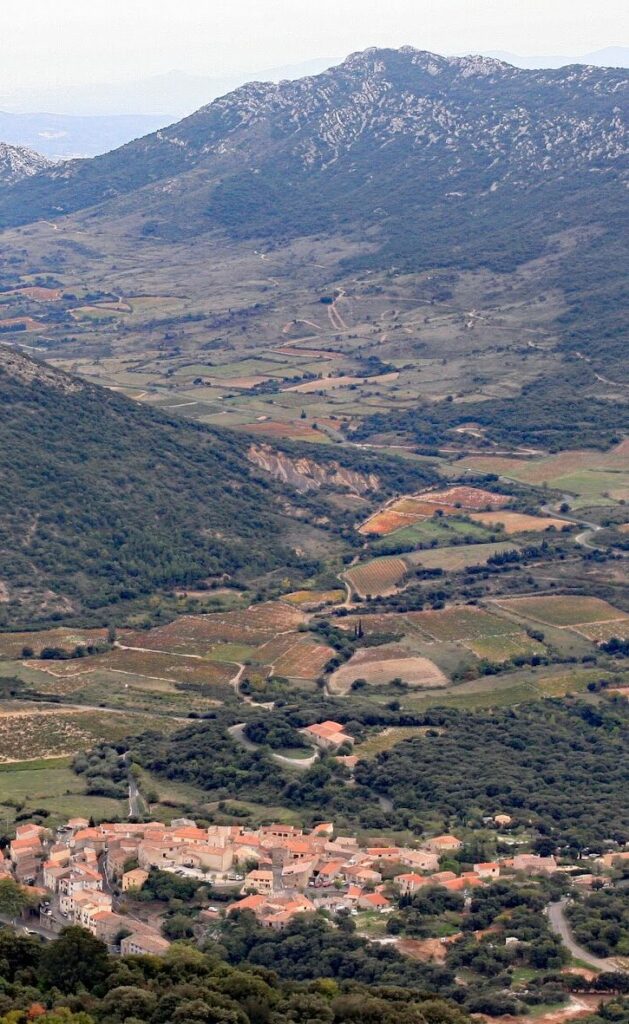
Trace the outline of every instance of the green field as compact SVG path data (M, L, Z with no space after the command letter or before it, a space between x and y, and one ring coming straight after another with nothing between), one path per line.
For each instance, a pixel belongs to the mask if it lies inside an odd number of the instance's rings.
M411 526L404 527L377 541L372 545L374 550L384 554L399 550L400 546L409 547L420 547L445 546L452 545L457 538L468 538L472 541L488 541L496 531L492 531L478 524L468 522L452 517L442 517L429 519Z
M498 543L484 543L446 547L441 547L434 550L413 552L405 557L410 564L418 565L428 568L440 568L446 571L457 571L470 566L483 565L494 555L507 553L517 550L517 546L511 542L502 542Z
M8 821L12 820L20 807L22 814L29 811L45 810L50 813L49 823L54 824L75 816L93 817L100 820L113 817L124 817L128 812L127 801L87 795L83 778L70 769L70 758L52 758L0 765L0 817Z

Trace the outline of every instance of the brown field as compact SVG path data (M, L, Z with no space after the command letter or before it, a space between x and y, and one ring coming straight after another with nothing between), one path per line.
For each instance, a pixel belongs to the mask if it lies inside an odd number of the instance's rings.
M516 549L514 543L504 542L495 543L460 545L413 552L405 556L410 563L428 568L440 568L447 571L457 571L470 566L484 565L492 555L507 553Z
M552 528L559 530L570 525L563 520L550 517L535 516L511 511L490 511L485 512L472 513L469 519L487 526L502 526L507 534L511 535L516 533L534 531L544 531Z
M275 637L258 647L251 658L257 663L267 665L272 665L290 651L297 641L297 637L293 632L288 634Z
M461 510L494 509L499 508L510 501L509 497L480 489L463 486L455 486L440 492L426 492L418 495L402 497L389 506L381 510L360 526L359 531L363 535L367 534L388 535L403 527L433 516L438 512L444 515L453 515Z
M250 608L222 613L183 616L164 626L127 635L124 642L126 646L191 655L211 656L212 645L218 642L231 642L256 646L272 639L278 633L293 630L306 620L306 616L299 610L278 601L255 605Z
M375 515L360 526L358 532L364 535L373 534L380 536L385 536L405 526L411 525L419 519L419 516L401 514L399 511L389 508L376 513Z
M323 604L336 604L343 600L346 593L342 590L313 591L307 590L302 590L283 596L281 600L300 608Z
M106 638L106 630L101 628L75 629L61 627L54 629L38 632L0 633L0 656L14 660L20 658L23 647L31 647L37 655L44 647L58 647L67 650L71 650L80 645L85 646Z
M320 675L328 661L335 655L334 650L326 645L315 643L305 637L300 639L273 664L273 670L275 674L291 678L314 680Z
M356 678L364 679L371 685L382 686L399 677L411 686L433 688L446 686L448 681L443 672L431 661L425 657L415 656L398 645L385 645L381 647L362 649L356 652L347 663L334 672L329 681L330 693L346 694Z
M458 485L439 492L433 492L424 496L431 501L441 502L447 505L459 505L463 508L479 511L488 508L502 508L512 499L508 496L493 493L488 491L467 486Z
M401 558L393 557L381 557L369 562L357 565L346 572L345 577L355 591L362 596L385 596L394 592L397 585L402 579L407 571L407 565Z
M282 390L295 393L310 393L320 391L334 390L353 385L367 385L387 383L396 380L399 375L398 371L371 377L345 376L329 377L308 381L302 384L291 386Z
M226 686L236 674L236 667L227 663L216 663L197 658L177 656L173 657L165 654L124 649L119 649L102 656L92 659L93 667L127 674L167 680L175 682L205 684L212 686Z
M476 606L455 606L443 610L407 613L406 617L430 637L438 641L472 640L480 638L518 633L522 630L517 624L486 611Z
M272 438L281 438L315 440L321 440L320 432L315 430L309 425L297 422L293 423L288 422L284 423L273 421L266 421L264 422L257 422L241 425L239 429L244 430Z
M494 602L499 606L510 612L550 625L561 626L580 626L587 623L606 622L628 618L627 613L620 611L603 600L593 597L555 595L547 597L526 597L501 600Z
M22 295L35 301L41 302L52 301L57 301L62 297L63 293L62 289L31 286L18 288L10 294Z

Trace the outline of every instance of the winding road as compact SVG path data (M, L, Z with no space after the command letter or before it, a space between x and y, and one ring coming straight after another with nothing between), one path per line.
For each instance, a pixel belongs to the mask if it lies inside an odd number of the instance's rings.
M564 912L567 901L563 900L547 906L547 913L550 929L561 938L564 945L573 956L599 971L620 971L627 973L616 961L610 958L600 958L595 956L575 941Z

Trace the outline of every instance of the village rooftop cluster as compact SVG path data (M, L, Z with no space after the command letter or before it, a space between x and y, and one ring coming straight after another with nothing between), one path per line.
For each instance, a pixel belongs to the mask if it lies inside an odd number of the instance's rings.
M90 824L85 818L73 818L54 834L37 824L20 825L0 865L0 877L11 877L21 884L33 887L40 905L41 924L53 931L70 923L80 925L121 953L164 953L170 944L156 928L125 911L117 894L141 890L153 868L202 879L218 887L240 883L240 897L228 906L227 913L250 910L261 924L281 931L296 914L324 909L330 912L368 910L379 913L392 912L391 885L382 880L385 867L403 867L393 878L393 887L401 896L413 894L424 886L436 885L465 894L500 877L518 872L530 875L550 875L559 869L554 857L525 853L486 863L478 863L462 874L440 869L441 858L457 853L463 842L454 835L440 835L427 839L417 848L394 846L361 846L355 837L336 834L333 822L321 823L308 832L287 824L264 825L253 831L239 825L212 825L202 829L189 819L176 819L168 827L159 822ZM220 917L218 910L202 910L202 919L208 923ZM508 815L497 814L493 822L499 829L511 823ZM584 874L580 882L590 886L594 876ZM629 853L609 856L629 857Z

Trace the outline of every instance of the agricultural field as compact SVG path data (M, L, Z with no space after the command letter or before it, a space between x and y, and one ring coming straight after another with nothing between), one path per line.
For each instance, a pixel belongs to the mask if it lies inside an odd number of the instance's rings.
M273 674L290 678L312 680L316 679L322 672L326 664L334 655L334 650L327 645L314 643L306 638L298 640L273 663Z
M560 697L570 694L586 694L588 684L604 678L612 679L609 673L600 670L575 668L569 671L562 666L555 670L551 668L524 670L500 676L485 676L438 691L433 695L423 694L411 694L405 700L405 705L418 711L427 710L431 707L440 706L469 710L502 706L511 706L550 697Z
M359 532L364 535L388 536L406 526L412 526L437 515L448 516L477 511L481 509L499 509L512 499L507 496L476 488L465 486L454 486L441 491L428 491L415 495L402 497L389 504L383 509L374 514L359 527Z
M609 622L629 619L629 615L596 597L568 596L553 595L546 597L527 597L496 600L496 604L507 611L545 624L563 627L579 626L589 623Z
M380 753L387 751L407 739L427 734L428 727L420 726L399 726L386 728L378 733L369 736L364 741L354 746L354 753L362 760L367 760L375 757Z
M505 662L517 656L544 655L547 649L544 645L528 636L525 632L496 636L491 636L464 641L464 646L479 658L495 663Z
M592 622L579 624L570 628L596 644L602 644L614 638L621 640L629 640L629 617L606 622Z
M385 645L378 647L358 650L348 661L332 674L329 681L329 689L331 693L341 695L347 693L356 679L364 679L369 685L382 686L397 678L414 687L430 688L445 687L448 682L447 677L430 659L416 655L400 645Z
M56 647L71 651L78 646L87 646L106 639L107 631L99 628L87 629L74 629L63 627L34 633L30 632L0 633L0 657L14 660L21 657L23 648L31 648L37 656L46 647Z
M531 515L510 511L491 511L487 512L472 513L470 517L473 521L488 527L502 527L508 535L525 532L539 532L551 529L560 530L571 526L566 521L557 518Z
M488 637L510 635L521 631L521 625L475 606L466 606L452 607L442 610L406 613L406 617L410 622L430 639L443 642L482 639Z
M422 551L413 552L405 557L410 564L431 569L441 568L445 571L459 571L467 567L484 565L492 556L511 552L518 549L512 542L496 542L465 545L461 544L451 547L445 547Z
M21 813L41 809L49 811L48 824L53 825L66 821L69 816L92 816L97 820L105 820L117 817L124 818L128 812L128 801L94 796L86 794L84 779L70 770L70 758L44 758L0 765L0 816L7 822L13 818L17 811L16 804L23 807Z
M564 451L553 455L540 458L516 458L492 456L470 456L453 463L452 471L459 473L466 470L487 473L494 473L524 483L535 485L545 485L559 492L567 492L575 496L570 502L572 507L612 504L629 497L629 441L625 440L606 452L591 450Z
M442 491L432 492L426 496L432 501L469 510L478 511L484 509L500 509L509 503L511 499L509 496L494 493L490 491L463 485L456 485Z
M401 558L384 556L371 561L359 564L345 572L344 577L353 589L362 597L370 596L374 597L387 595L395 592L396 588L408 570L408 566Z
M410 526L405 526L374 542L372 546L374 551L384 553L397 550L401 547L415 548L453 545L453 542L486 542L496 538L496 531L489 529L483 524L468 521L451 516L445 516L420 521Z
M345 594L344 590L336 589L323 591L309 590L297 591L283 596L282 601L287 602L295 607L303 609L328 604L332 605L340 603L345 598Z
M215 662L183 656L175 656L147 651L124 649L117 649L107 654L90 660L92 668L107 671L144 677L151 679L196 684L224 689L236 675L238 666L224 662Z
M185 615L164 626L149 630L136 632L125 636L125 646L181 654L211 657L213 648L218 642L256 646L270 640L278 633L292 630L307 621L307 617L297 609L278 601L255 605L250 608L222 613L212 613L205 615Z

